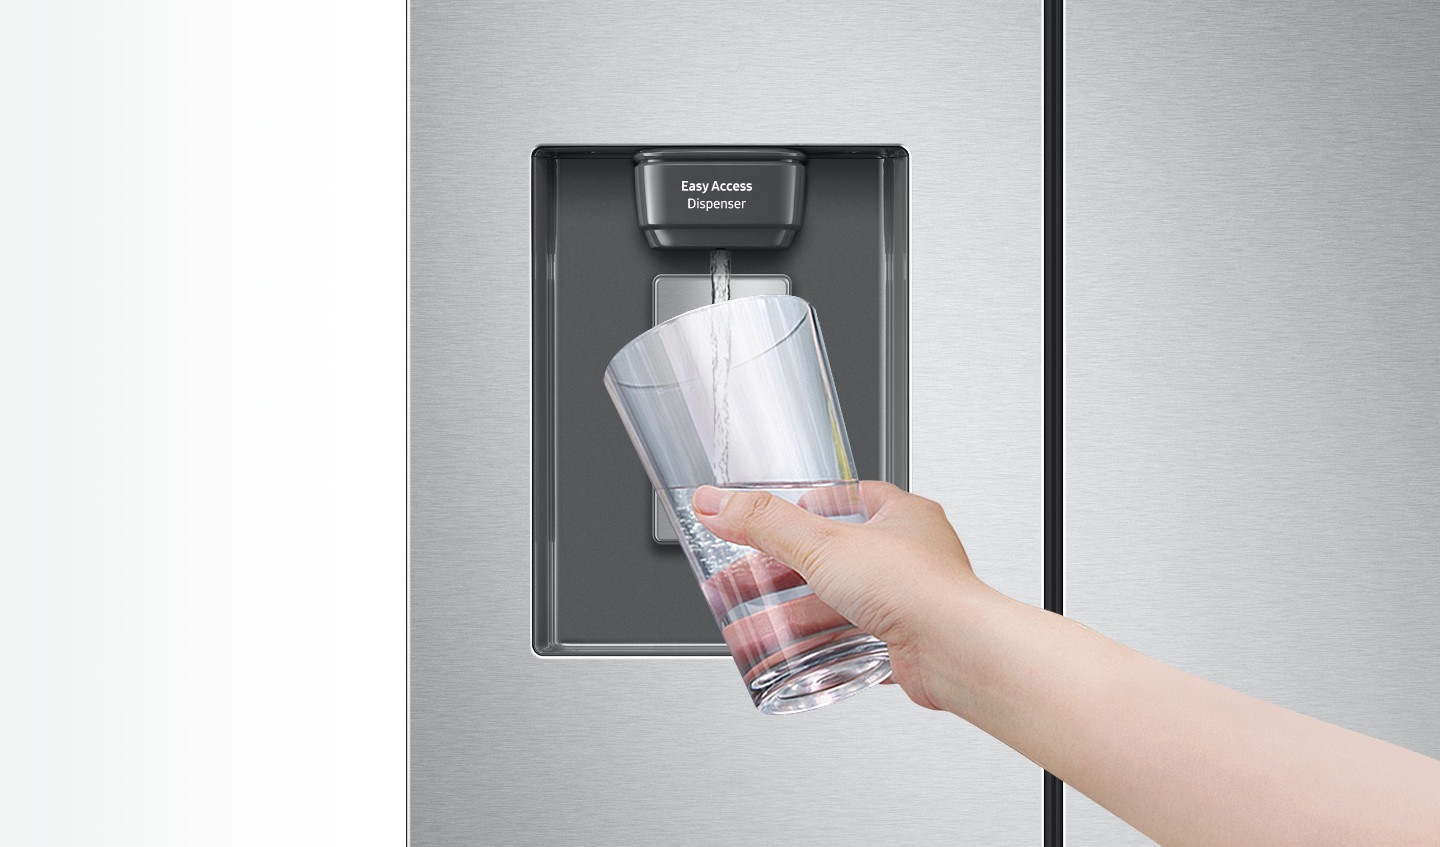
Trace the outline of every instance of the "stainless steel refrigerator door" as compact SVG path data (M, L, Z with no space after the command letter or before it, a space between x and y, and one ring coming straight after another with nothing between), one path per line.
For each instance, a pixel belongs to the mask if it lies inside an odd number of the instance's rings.
M783 835L784 844L939 843L1038 845L1042 837L1041 770L955 717L919 710L893 685L803 716L773 718L754 712L729 658L538 658L530 650L530 151L538 144L652 143L665 144L904 143L911 155L911 487L946 504L982 574L1003 590L1038 605L1043 593L1043 211L1042 21L1040 5L986 2L883 7L848 5L425 2L412 3L411 562L411 823L414 844L658 845L701 844Z
M1066 613L1165 662L1299 711L1438 757L1440 542L1440 142L1440 8L1432 3L1184 3L1069 3L1065 11L1063 525ZM1079 846L1150 843L1084 798L1067 790L1066 843Z

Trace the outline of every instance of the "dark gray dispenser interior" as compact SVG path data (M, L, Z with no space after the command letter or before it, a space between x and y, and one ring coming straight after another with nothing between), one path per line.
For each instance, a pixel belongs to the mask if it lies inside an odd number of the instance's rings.
M731 247L731 277L787 278L790 292L811 302L819 316L860 475L907 485L908 156L901 146L790 146L779 148L687 148L640 146L540 147L533 152L533 621L532 646L541 655L724 655L727 651L681 548L655 541L653 492L601 381L604 367L624 344L649 328L664 307L656 299L666 279L710 273L710 246ZM776 192L751 194L759 203L743 242L700 226L668 226L696 218L652 205L648 221L639 167L687 161L698 175L706 159L784 162L786 150L803 166L794 200L787 208L783 177Z

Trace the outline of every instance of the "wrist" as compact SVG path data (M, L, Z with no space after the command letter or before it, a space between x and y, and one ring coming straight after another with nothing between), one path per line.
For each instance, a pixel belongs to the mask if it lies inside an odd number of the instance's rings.
M923 705L951 712L975 723L980 705L1003 680L1014 659L1007 647L1017 628L1018 618L1035 609L1002 594L969 574L947 590L936 593L934 602L914 640L915 647L907 658L914 663L914 674L929 701Z
M914 701L923 707L956 713L970 658L966 645L976 638L974 629L992 617L999 604L1011 602L968 572L927 579L924 591L906 592L912 599L893 627L888 627L881 637L888 643L894 678Z

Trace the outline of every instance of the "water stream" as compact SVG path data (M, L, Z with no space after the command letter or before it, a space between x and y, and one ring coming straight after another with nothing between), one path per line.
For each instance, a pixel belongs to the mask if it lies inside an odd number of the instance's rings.
M729 429L728 381L731 341L729 310L719 310L711 327L711 345L713 353L712 380L714 395L714 470L717 484L729 483L728 453ZM730 297L730 255L727 249L713 249L711 256L712 304L726 303Z

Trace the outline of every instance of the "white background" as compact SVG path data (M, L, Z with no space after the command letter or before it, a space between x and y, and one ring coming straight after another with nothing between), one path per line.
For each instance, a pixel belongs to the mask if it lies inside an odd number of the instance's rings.
M64 1L13 6L0 30L0 285L0 576L0 844L396 844L405 832L405 130L406 20L402 3L160 2L115 4Z

